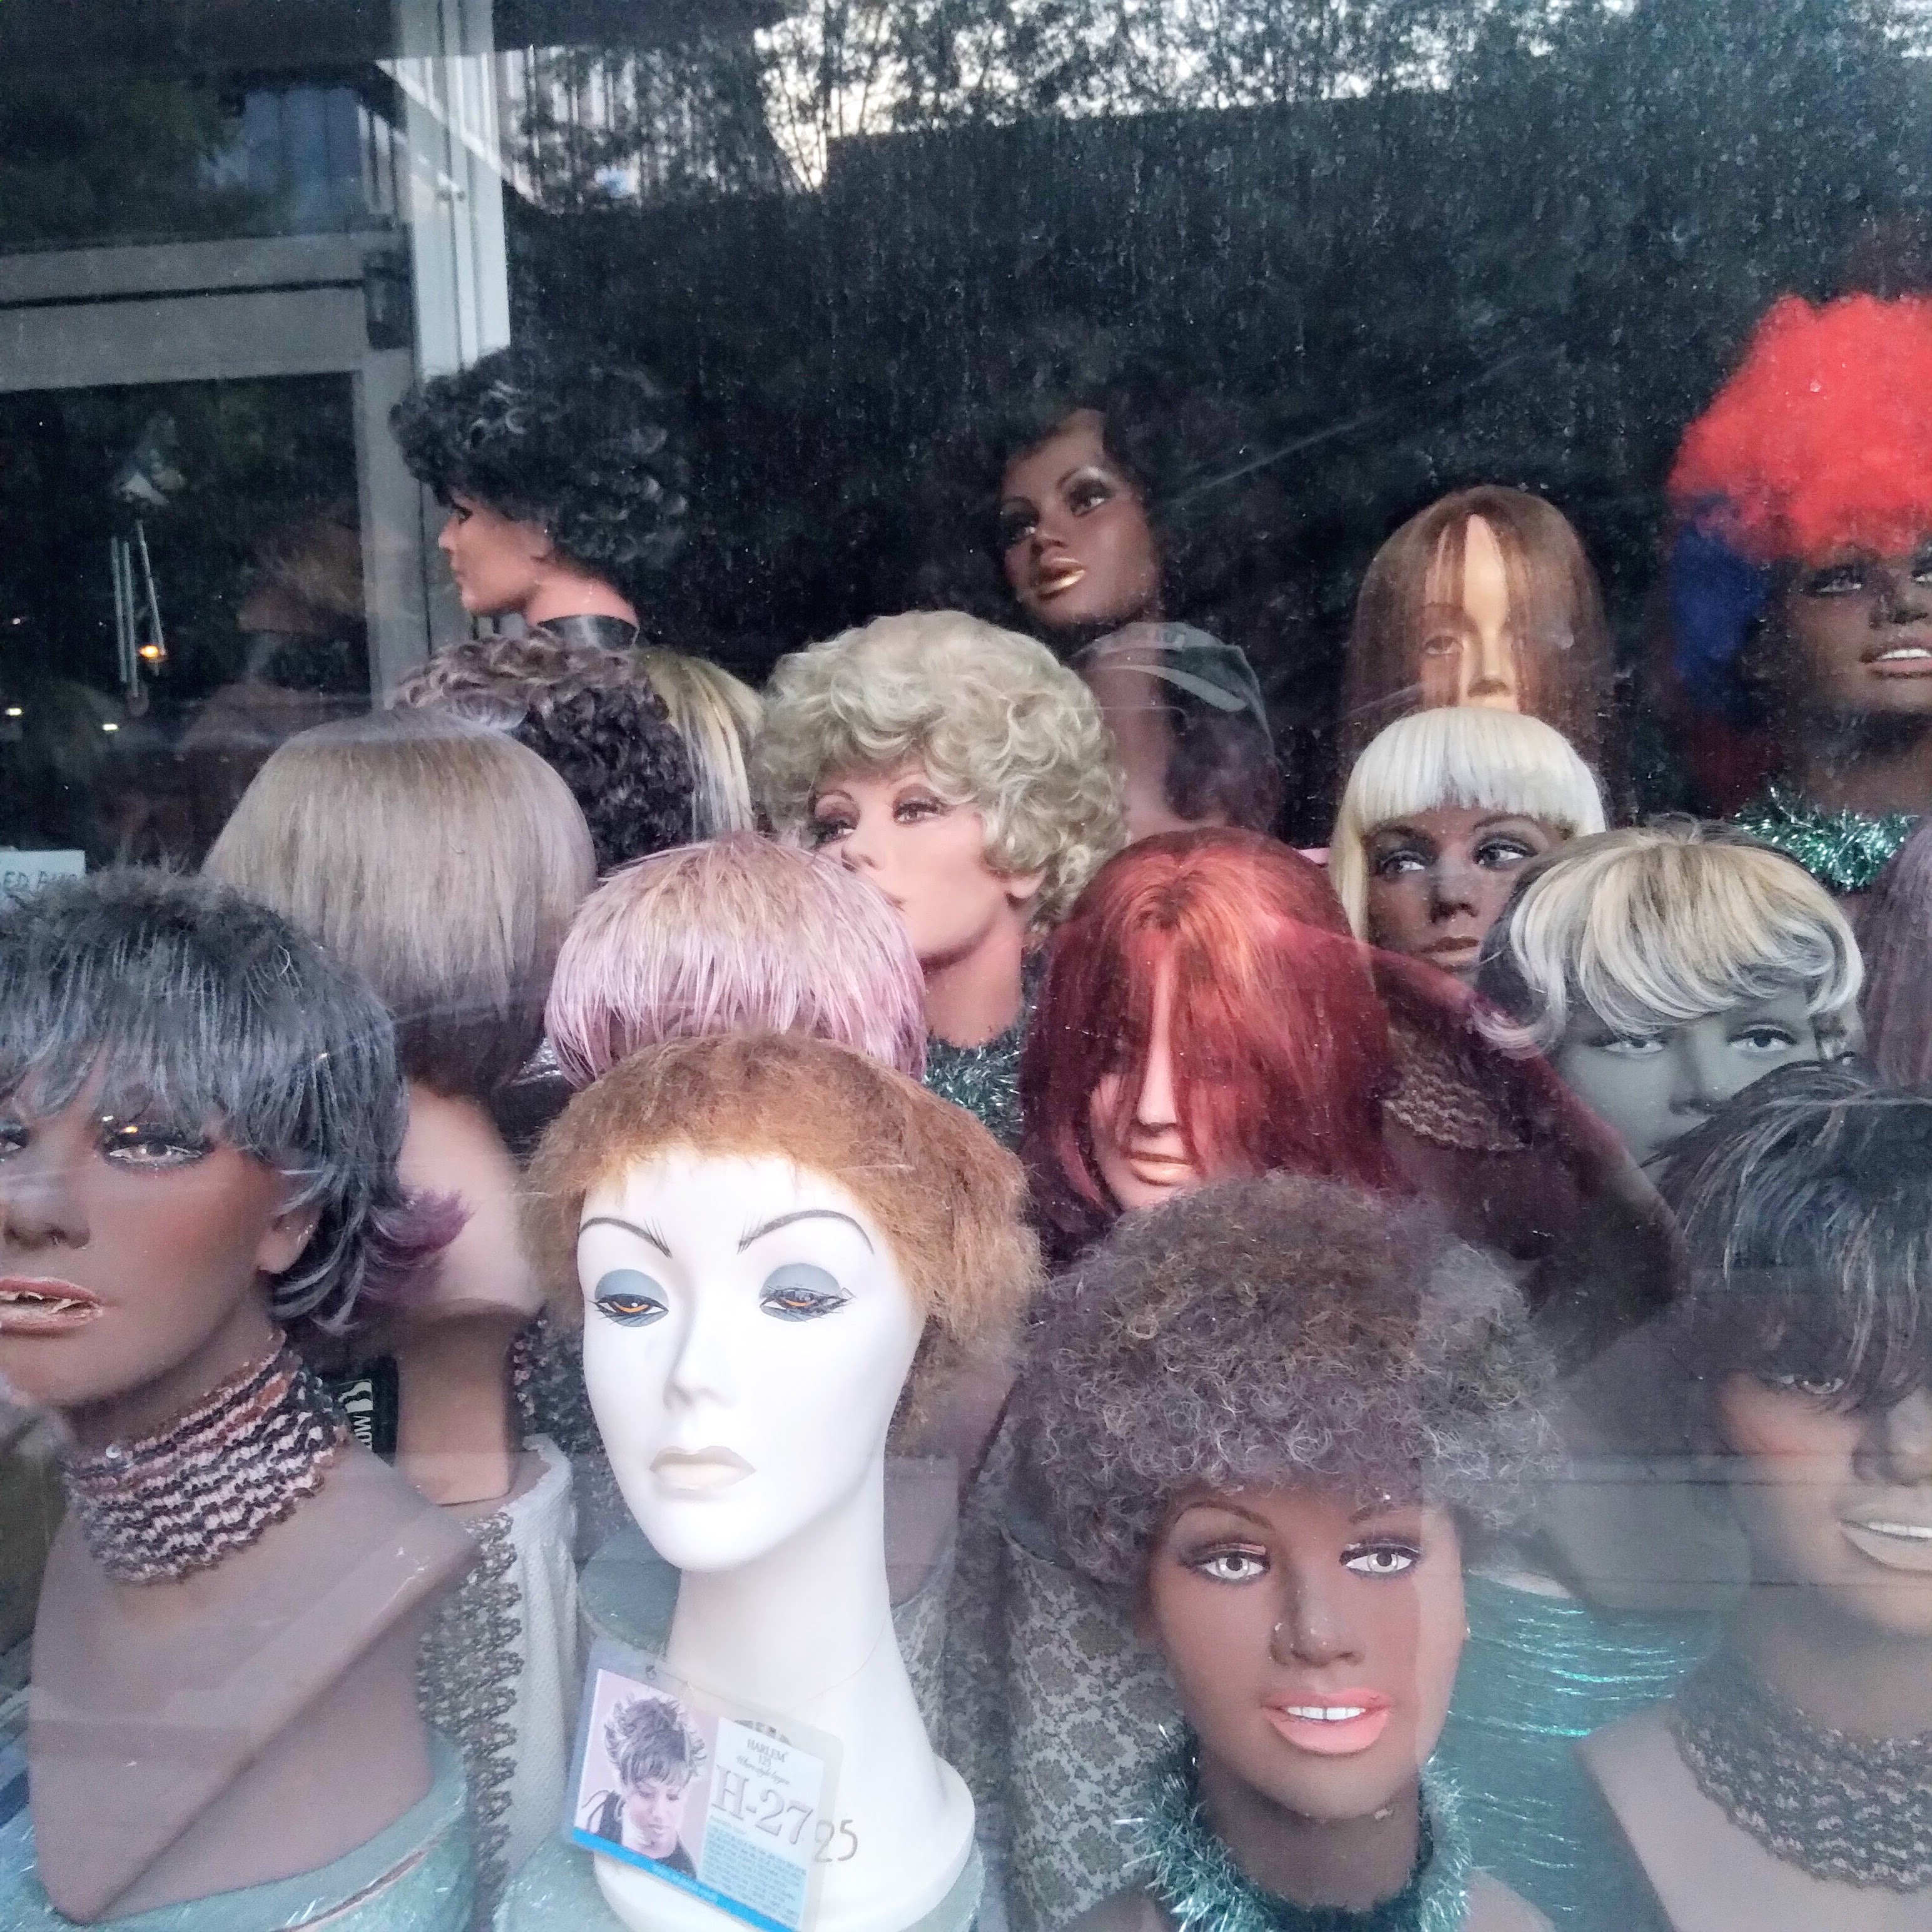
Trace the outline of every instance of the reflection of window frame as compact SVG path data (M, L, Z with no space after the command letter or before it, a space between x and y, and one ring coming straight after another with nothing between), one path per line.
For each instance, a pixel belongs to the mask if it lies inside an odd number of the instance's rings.
M467 634L467 626L435 565L431 519L438 514L408 472L388 428L388 410L415 378L410 348L372 346L369 288L384 294L398 237L372 233L68 250L0 256L0 389L8 392L340 374L352 378L372 692L380 695L436 643ZM393 341L394 333L378 327L378 340Z

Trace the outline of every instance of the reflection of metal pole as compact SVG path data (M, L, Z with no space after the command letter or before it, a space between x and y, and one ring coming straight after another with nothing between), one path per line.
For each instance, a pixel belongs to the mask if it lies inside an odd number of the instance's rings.
M140 680L134 626L131 561L127 539L117 536L110 539L110 567L114 594L118 677L124 692L131 693L138 688Z
M158 670L166 661L166 639L144 524L136 519L133 540L118 536L110 539L110 568L114 594L118 675L129 711L136 716L144 714L148 701L142 670ZM135 558L138 549L141 581L137 590Z
M150 628L148 638L138 646L138 658L152 670L158 670L166 661L166 644L156 586L143 521L137 518L135 528L140 559Z

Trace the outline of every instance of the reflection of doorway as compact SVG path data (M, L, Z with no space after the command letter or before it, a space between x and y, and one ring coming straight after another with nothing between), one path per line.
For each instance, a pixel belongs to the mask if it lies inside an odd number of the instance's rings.
M8 728L0 746L0 843L82 847L94 857L195 857L259 759L291 730L368 703L369 667L360 550L353 385L344 375L66 389L0 395L0 518L9 538L0 555L0 686ZM116 486L142 464L168 472L140 517L167 644L167 658L131 703L117 668L110 540L132 532L135 512Z

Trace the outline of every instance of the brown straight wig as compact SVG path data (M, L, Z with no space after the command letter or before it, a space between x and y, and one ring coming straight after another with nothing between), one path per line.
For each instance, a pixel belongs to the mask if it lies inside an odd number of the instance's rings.
M1420 654L1442 616L1461 610L1464 553L1470 520L1480 518L1492 532L1502 556L1514 623L1517 670L1525 710L1559 730L1593 769L1600 770L1611 698L1612 664L1610 637L1596 576L1573 526L1551 503L1520 490L1484 484L1444 496L1406 522L1378 550L1363 579L1351 632L1344 676L1342 772L1386 724L1418 708Z
M1001 1351L1039 1282L1038 1242L1026 1224L1024 1171L972 1116L852 1048L797 1035L734 1034L671 1040L622 1061L574 1099L546 1135L526 1177L524 1220L527 1243L556 1316L573 1328L582 1320L574 1254L586 1196L630 1168L675 1148L716 1157L776 1156L835 1182L857 1201L888 1242L908 1288L924 1306L928 1321L909 1384L910 1408L917 1413L922 1394L966 1363Z

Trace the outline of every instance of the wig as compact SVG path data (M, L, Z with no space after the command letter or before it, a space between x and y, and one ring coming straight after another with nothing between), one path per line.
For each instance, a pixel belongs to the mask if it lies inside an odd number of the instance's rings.
M269 1307L274 1318L341 1328L362 1300L402 1296L456 1233L461 1217L448 1203L411 1201L396 1178L407 1111L388 1016L363 982L278 916L214 882L128 869L46 885L30 898L0 904L0 1091L48 1112L65 1107L98 1072L101 1109L173 1124L189 1136L206 1131L286 1177L296 1187L292 1205L317 1210L314 1234L294 1266L271 1284Z
M1142 1585L1150 1552L1176 1502L1192 1486L1319 1485L1363 1500L1383 1493L1437 1504L1484 1526L1507 1522L1520 1510L1527 1480L1546 1471L1551 1438L1543 1410L1551 1375L1508 1276L1479 1251L1454 1239L1431 1210L1304 1175L1278 1174L1219 1184L1126 1219L1052 1288L1016 1402L1022 1444L1060 1548L1072 1566L1104 1587L1131 1597Z
M926 1393L1006 1340L1038 1284L1039 1246L1024 1220L1024 1181L1021 1167L971 1116L854 1049L796 1035L722 1035L674 1040L624 1060L574 1099L547 1135L528 1173L525 1229L539 1277L550 1286L554 1314L572 1328L583 1318L574 1259L584 1200L594 1189L669 1149L688 1149L706 1156L776 1155L838 1184L860 1204L890 1244L903 1278L928 1318L908 1385L908 1406L916 1415Z
M676 1699L656 1692L644 1692L617 1705L606 1720L603 1736L604 1748L621 1787L628 1791L640 1791L646 1784L658 1784L674 1790L682 1789L703 1767L708 1752L703 1738Z
M560 954L546 1012L546 1034L572 1087L582 1089L632 1054L668 1039L728 1033L796 1033L851 1047L916 1079L924 1072L926 1028L924 979L904 921L875 885L832 859L741 832L647 859L612 876L581 907Z
M536 754L497 730L414 711L345 720L301 734L275 751L250 787L208 858L205 870L274 908L363 974L391 1010L405 1072L436 1092L485 1098L523 1065L537 1042L551 969L571 917L595 878L592 846L582 816L562 779Z
M638 654L643 669L666 707L670 722L685 742L695 784L692 836L703 840L727 832L757 830L749 776L750 750L763 716L763 701L754 691L733 674L708 660L657 646Z
M1912 834L1878 878L1862 910L1858 929L1868 974L1863 1007L1866 1054L1886 1084L1900 1088L1932 1088L1932 820Z
M1816 307L1796 295L1779 300L1760 320L1738 368L1702 415L1685 430L1666 488L1682 527L1672 557L1670 581L1675 667L1694 701L1748 723L1756 709L1738 675L1740 652L1776 591L1778 568L1822 561L1842 547L1887 556L1910 550L1932 531L1932 298L1854 294Z
M1796 1384L1840 1412L1888 1408L1932 1382L1932 1096L1883 1090L1852 1063L1781 1068L1738 1094L1720 1113L1674 1144L1660 1179L1660 1191L1676 1214L1690 1256L1688 1282L1678 1309L1687 1364L1706 1398L1733 1375Z
M1552 504L1520 490L1486 484L1446 496L1405 523L1376 553L1360 586L1347 650L1342 714L1345 770L1388 724L1416 708L1419 658L1439 568L1441 600L1460 610L1465 549L1469 522L1480 518L1495 536L1503 562L1515 636L1523 709L1556 728L1592 768L1600 766L1612 692L1612 646L1596 577L1574 528Z
M692 761L657 692L634 656L540 632L525 638L469 642L440 650L398 686L389 702L399 709L432 708L507 731L558 772L584 812L599 872L684 842L694 836Z
M686 518L685 467L674 448L669 398L648 373L556 356L524 345L494 351L464 370L426 380L395 406L391 423L410 470L444 503L467 496L512 520L541 526L562 557L591 574L615 576L662 567L679 545Z
M1490 1028L1498 1042L1546 1053L1556 1047L1580 1004L1616 1032L1634 1037L1801 988L1826 1058L1846 1051L1854 1027L1863 970L1856 940L1844 914L1823 889L1791 859L1721 829L1686 819L1664 820L1580 839L1525 866L1508 904L1485 940L1477 989L1499 1010Z
M919 764L942 797L980 810L986 821L986 863L998 874L1042 874L1031 910L1036 923L1056 921L1125 835L1111 739L1087 686L1040 644L955 611L887 616L781 659L768 686L764 722L754 750L754 778L760 800L778 830L805 833L818 788L841 772L886 773Z
M1382 826L1414 814L1454 806L1511 813L1543 821L1567 838L1603 832L1606 823L1601 793L1592 771L1560 733L1538 718L1489 707L1444 707L1414 714L1386 727L1360 755L1348 778L1328 850L1329 875L1356 934L1367 938L1368 841Z
M1108 1073L1122 1075L1118 1131L1126 1131L1144 1078L1162 969L1172 974L1169 1029L1180 1134L1194 1159L1204 1144L1260 1173L1282 1168L1378 1187L1394 1180L1381 1136L1381 1103L1391 1086L1387 1028L1367 964L1320 868L1288 848L1254 832L1215 829L1156 836L1137 842L1104 866L1052 939L1021 1070L1025 1157L1042 1211L1062 1234L1082 1239L1105 1227L1119 1212L1098 1172L1092 1140L1090 1099Z

